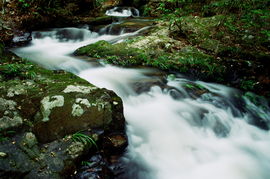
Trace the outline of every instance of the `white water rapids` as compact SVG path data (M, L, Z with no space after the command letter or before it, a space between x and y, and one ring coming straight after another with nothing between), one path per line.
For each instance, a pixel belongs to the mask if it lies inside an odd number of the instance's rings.
M270 125L269 121L270 111L268 106L261 107L251 102L247 97L241 96L237 90L221 85L189 80L177 73L175 78L171 78L161 87L147 82L159 77L150 75L156 73L149 69L126 69L103 64L98 65L93 62L86 62L71 55L76 48L102 40L116 42L137 33L114 36L110 35L100 35L86 29L70 28L63 28L33 33L33 40L29 46L13 49L15 53L49 69L63 69L74 73L99 87L103 87L113 90L124 100L124 113L127 123L127 132L129 139L129 144L127 152L122 159L126 166L126 174L121 178L158 179L270 179L270 133L268 129ZM184 87L187 83L202 86L209 91L201 95L194 96ZM134 84L140 84L144 87L148 85L150 89L139 93L134 88ZM252 124L259 119L265 122L266 129L262 129Z

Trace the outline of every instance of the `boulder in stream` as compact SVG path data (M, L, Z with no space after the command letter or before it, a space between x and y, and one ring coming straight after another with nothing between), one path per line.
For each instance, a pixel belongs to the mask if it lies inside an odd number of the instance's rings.
M100 89L70 73L62 71L51 71L43 69L35 65L25 61L13 55L5 56L1 62L0 85L0 174L0 178L61 178L70 176L76 169L76 164L83 156L96 149L103 150L102 143L103 138L117 132L125 133L125 124L122 101L115 93L106 89Z

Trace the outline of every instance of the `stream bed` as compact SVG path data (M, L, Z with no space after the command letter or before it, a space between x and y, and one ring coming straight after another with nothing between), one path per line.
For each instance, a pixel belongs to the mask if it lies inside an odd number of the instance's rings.
M127 133L129 140L129 145L121 160L125 172L121 174L116 178L145 179L196 179L200 178L217 179L269 179L270 159L270 109L267 101L251 93L244 94L236 89L217 84L191 80L180 74L166 74L154 69L143 68L138 69L132 68L127 69L104 64L102 59L98 60L87 61L73 56L73 52L80 47L102 40L115 43L136 35L145 29L129 33L119 32L120 35L115 35L93 32L86 27L80 28L70 27L45 30L31 33L33 39L28 46L12 49L16 54L42 66L48 69L56 70L60 69L71 72L99 87L113 90L122 98L124 105L124 113L127 124Z

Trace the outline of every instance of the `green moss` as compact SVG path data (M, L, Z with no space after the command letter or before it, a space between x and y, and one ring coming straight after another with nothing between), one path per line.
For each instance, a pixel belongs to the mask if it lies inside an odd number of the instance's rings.
M208 37L209 38L212 34L214 29L220 25L225 17L221 15L217 15L219 16L207 17L203 18L196 16L188 16L182 17L180 21L178 22L181 27L181 30L187 35L195 34L198 38L204 38Z
M75 52L76 55L86 55L90 57L105 58L107 62L113 64L121 66L134 66L143 65L155 67L164 70L176 70L180 72L187 72L191 70L191 69L203 72L204 73L209 76L215 74L224 72L223 66L218 65L215 61L213 57L204 53L200 51L196 48L191 46L184 47L180 52L171 53L158 49L147 49L143 50L137 48L127 47L127 43L131 43L129 41L127 42L116 44L113 45L105 41L101 41L78 49Z
M108 63L112 63L118 65L125 66L138 65L142 63L145 56L142 50L134 48L128 48L125 43L121 43L113 45L105 41L99 41L99 42L83 47L82 47L75 51L75 55L86 55L90 57L99 58L104 58L106 59Z
M256 85L257 82L254 80L242 80L240 84L240 87L245 90L253 90L255 85Z
M219 40L211 39L207 39L205 40L199 44L200 48L207 50L211 52L213 52L217 54L218 53L223 49L223 46Z
M176 69L181 72L187 72L193 69L193 70L197 70L198 72L202 72L209 76L216 74L223 73L225 69L215 61L213 57L208 55L201 52L181 52L177 54L174 54L174 56L170 56L170 59L166 61L166 67Z
M11 64L7 64L3 65L0 67L2 74L5 78L12 78L17 77L24 78L28 78L30 79L35 77L36 75L36 74L33 69L34 68L33 65L29 64L19 64L13 63Z

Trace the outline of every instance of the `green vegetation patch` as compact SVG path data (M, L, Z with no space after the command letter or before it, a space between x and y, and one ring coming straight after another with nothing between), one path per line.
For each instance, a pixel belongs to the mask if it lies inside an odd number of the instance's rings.
M85 134L80 131L75 133L72 136L72 140L75 141L80 142L89 147L89 148L93 146L97 147L95 148L98 149L98 147L94 139L89 135Z
M99 58L104 58L110 63L123 66L140 65L143 61L144 53L142 50L134 48L128 48L125 43L121 43L113 45L105 41L101 41L82 47L75 51L75 55L85 55L90 57Z
M202 73L207 76L213 76L217 74L223 73L225 70L223 66L217 64L213 57L204 53L200 51L196 48L189 46L184 48L180 51L176 53L171 53L158 49L146 49L142 50L137 48L127 47L127 43L131 42L115 44L113 45L105 41L100 41L81 48L75 51L75 55L86 55L90 57L100 58L104 58L109 63L121 66L136 66L141 65L155 67L164 70L174 70L187 73L192 70L195 70Z

